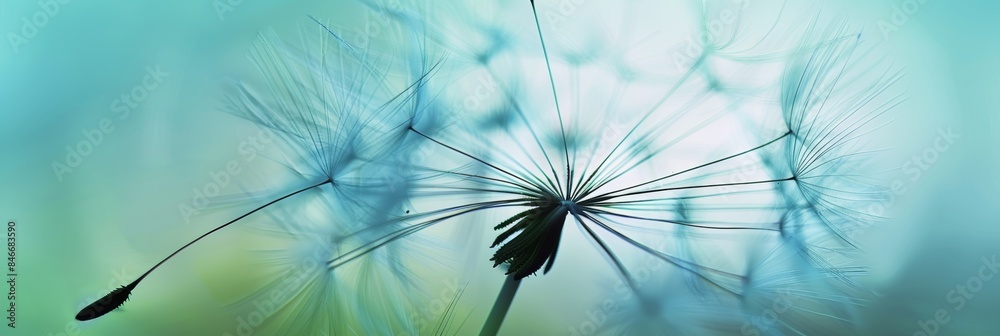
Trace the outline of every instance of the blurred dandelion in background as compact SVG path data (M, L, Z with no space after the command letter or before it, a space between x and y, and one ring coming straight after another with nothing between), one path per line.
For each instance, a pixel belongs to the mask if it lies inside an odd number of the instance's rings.
M264 31L249 54L263 82L243 81L233 86L228 112L272 131L284 146L270 160L284 175L256 182L267 192L252 192L242 202L265 205L268 218L249 224L262 233L259 260L275 275L270 283L234 306L271 302L266 324L279 334L495 334L504 330L534 330L504 323L519 307L544 320L561 310L582 311L561 302L567 295L602 308L585 323L569 323L570 334L813 334L831 330L851 330L859 307L873 294L864 287L856 237L886 219L866 209L886 195L879 155L888 149L878 134L892 122L892 110L904 98L894 85L902 72L864 40L864 30L814 4L745 0L608 3L592 1L469 1L454 3L365 0L361 4L388 19L378 34L359 42L317 13L297 40ZM559 282L537 281L550 272ZM531 290L537 284L553 291Z

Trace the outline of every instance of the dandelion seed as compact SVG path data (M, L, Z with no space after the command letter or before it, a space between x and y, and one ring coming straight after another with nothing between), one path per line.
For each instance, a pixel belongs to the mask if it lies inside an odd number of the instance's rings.
M369 58L335 35L329 32L346 52L337 54L341 62L353 62L360 65L355 72L325 73L323 78L312 76L312 68L301 69L294 63L296 55L289 53L287 47L275 45L276 41L265 35L253 50L252 57L257 59L261 72L282 87L272 87L277 109L270 109L267 101L261 100L249 88L241 87L233 103L236 113L265 127L271 128L290 145L295 146L303 153L303 158L286 166L309 180L319 181L272 200L194 239L166 257L130 284L122 287L84 308L77 316L77 320L88 320L102 316L123 305L137 285L161 265L183 250L206 237L259 211L303 192L324 187L330 188L345 208L336 209L341 215L352 212L368 221L384 220L384 213L375 211L380 198L396 204L380 204L384 206L397 207L402 199L390 190L386 193L371 193L369 188L388 189L383 181L365 175L364 165L377 160L388 160L395 157L394 152L406 150L406 146L400 146L401 134L391 130L414 120L420 104L412 102L419 93L421 79L395 94L384 79L367 98L358 90L368 90L366 83L356 83L357 87L347 90L327 87L322 80L343 76L379 76ZM377 118L357 112L358 109L376 111ZM331 60L322 58L312 65L322 66ZM311 110L317 104L320 110ZM381 220L372 214L382 215ZM357 191L365 191L364 197Z

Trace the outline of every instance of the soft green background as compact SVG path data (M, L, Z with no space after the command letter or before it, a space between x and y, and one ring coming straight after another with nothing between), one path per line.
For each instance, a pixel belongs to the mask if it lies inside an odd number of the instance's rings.
M0 327L1 335L219 335L236 327L232 315L223 309L219 291L231 277L213 266L240 250L215 247L181 255L142 287L136 294L144 298L127 304L130 314L81 324L71 318L84 303L137 276L161 256L235 211L225 209L200 216L186 224L176 206L191 199L191 189L210 182L210 173L224 168L227 161L242 158L235 148L256 130L217 109L225 77L253 73L244 55L259 30L271 27L284 32L309 23L305 15L337 20L345 27L360 27L364 19L356 4L337 1L285 1L243 0L221 19L210 1L142 1L78 0L67 3L15 54L5 33L21 30L21 19L41 10L36 1L4 0L0 4L0 123L0 217L18 222L18 322L16 332ZM1000 280L988 281L963 310L955 312L945 295L977 273L981 258L1000 253L1000 221L996 220L1000 134L997 120L1000 80L1000 26L995 22L1000 5L993 1L958 1L928 0L886 42L898 64L905 66L908 74L903 81L910 98L900 116L914 131L904 133L915 155L932 145L939 128L951 128L963 136L917 182L907 183L908 191L891 209L896 219L887 227L863 238L873 275L868 281L882 296L864 310L865 329L870 333L911 335L940 308L953 318L940 329L943 335L1000 334ZM159 67L170 75L124 120L114 119L115 129L70 173L59 180L50 165L66 156L65 147L85 139L82 131L96 128L102 118L116 118L110 102L142 82L147 66ZM869 23L867 38L883 40L876 22L891 19L896 1L855 1L840 2L858 21ZM548 323L516 304L505 332L529 329L563 333L575 317ZM220 237L215 244L231 242Z

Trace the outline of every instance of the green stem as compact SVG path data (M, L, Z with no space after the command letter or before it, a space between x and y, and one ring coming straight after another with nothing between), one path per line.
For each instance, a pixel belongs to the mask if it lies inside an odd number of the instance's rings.
M481 331L480 336L493 336L497 335L519 287L520 282L513 273L508 275L490 313L488 318Z

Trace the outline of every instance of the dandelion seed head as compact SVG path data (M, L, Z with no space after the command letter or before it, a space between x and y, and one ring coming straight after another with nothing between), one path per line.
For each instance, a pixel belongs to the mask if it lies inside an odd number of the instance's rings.
M302 45L279 40L274 32L264 32L249 54L266 85L239 84L230 100L230 111L278 135L291 155L267 159L314 185L296 199L271 207L271 220L256 228L276 246L260 246L267 269L280 274L298 272L296 283L268 282L250 300L282 288L296 294L282 299L279 330L286 333L386 334L425 332L419 305L428 295L425 279L452 273L465 258L500 269L508 276L483 329L497 331L522 280L554 270L557 255L589 256L585 262L559 264L565 275L605 272L618 278L631 299L603 330L614 333L655 333L746 332L746 326L788 334L851 323L859 285L853 236L880 219L858 206L884 196L884 188L864 174L874 150L868 135L879 130L897 98L886 93L898 76L872 69L855 33L846 23L783 19L761 30L746 22L759 19L743 2L702 4L691 30L700 33L686 56L671 65L670 48L679 37L636 25L625 15L604 15L603 7L551 8L552 4L496 2L443 5L423 1L401 2L362 1L384 28L360 45L343 37L340 28L312 17L319 34L302 34ZM787 313L816 324L755 323L782 289L803 300ZM608 4L621 14L634 10L639 17L677 14L643 1L640 9ZM649 271L634 266L643 256L664 267ZM733 21L717 23L726 9ZM592 267L598 257L605 267Z

